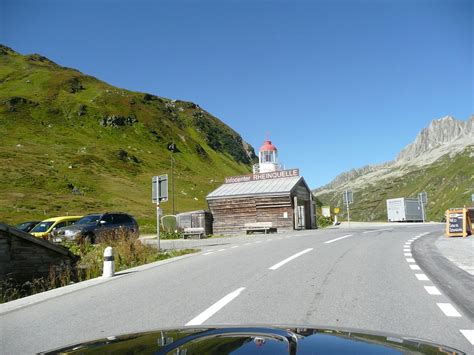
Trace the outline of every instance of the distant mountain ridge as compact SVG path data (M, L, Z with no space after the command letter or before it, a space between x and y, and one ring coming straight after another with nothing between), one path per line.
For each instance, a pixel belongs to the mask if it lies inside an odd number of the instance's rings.
M398 197L407 197L416 195L416 190L411 191L408 185L409 179L416 180L418 189L430 186L429 171L436 170L437 177L442 178L444 169L446 177L452 173L453 166L464 160L468 163L456 168L460 172L454 181L459 181L460 186L449 186L452 188L465 187L463 191L458 193L457 197L449 193L451 202L435 201L439 206L444 206L459 200L458 204L464 204L474 184L474 114L467 121L459 120L451 116L446 116L432 121L429 126L421 130L413 142L403 148L394 160L385 163L374 165L369 165L340 174L328 184L314 190L314 194L324 203L340 203L340 195L344 189L352 189L361 192L362 196L358 196L360 203L367 205L371 213L359 216L362 220L383 219L383 211L384 206L376 191L384 191L385 196ZM443 181L438 190L449 189L448 181ZM437 218L444 207L437 207ZM426 181L426 185L422 187L422 181Z

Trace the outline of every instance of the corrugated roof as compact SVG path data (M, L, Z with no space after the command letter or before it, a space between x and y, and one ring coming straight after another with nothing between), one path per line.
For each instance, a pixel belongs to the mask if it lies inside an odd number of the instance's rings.
M207 199L212 199L222 197L232 197L252 195L259 194L259 195L274 194L279 194L290 193L294 186L303 178L300 176L295 176L293 177L282 178L233 183L223 184L215 190L207 195Z

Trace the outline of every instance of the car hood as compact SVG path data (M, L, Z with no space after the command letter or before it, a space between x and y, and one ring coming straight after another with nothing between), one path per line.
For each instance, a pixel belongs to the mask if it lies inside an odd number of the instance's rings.
M157 331L117 336L112 336L102 339L70 346L41 353L42 354L67 353L96 354L106 353L123 354L166 354L170 353L203 354L227 354L231 353L244 354L304 354L325 353L352 354L356 353L371 354L437 353L464 354L460 351L443 345L435 344L429 341L385 333L376 333L350 329L329 328L287 327L283 326L273 327L240 327L230 326L228 327L199 327L157 330Z

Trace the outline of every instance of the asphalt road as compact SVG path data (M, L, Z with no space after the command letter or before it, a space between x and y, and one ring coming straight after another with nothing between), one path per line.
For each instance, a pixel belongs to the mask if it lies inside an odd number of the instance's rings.
M470 313L472 298L457 297L443 288L442 278L432 277L433 273L450 271L423 270L423 265L429 266L421 253L411 253L420 244L442 234L442 226L405 225L399 227L379 228L318 230L236 238L234 242L207 247L199 253L138 272L132 272L119 278L0 315L1 354L28 354L86 340L133 332L172 327L231 324L236 325L295 325L344 327L396 333L430 340L473 353L473 319Z

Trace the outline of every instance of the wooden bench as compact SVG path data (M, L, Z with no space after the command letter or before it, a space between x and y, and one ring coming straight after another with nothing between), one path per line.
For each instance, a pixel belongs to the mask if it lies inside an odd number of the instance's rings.
M204 228L202 227L196 227L194 228L188 227L183 229L183 236L185 240L187 237L191 237L198 236L198 237L200 240L203 235L204 237Z
M278 228L274 228L272 222L257 222L253 223L245 223L244 225L244 229L246 233L247 234L255 232L263 232L266 234L270 232L276 232Z

